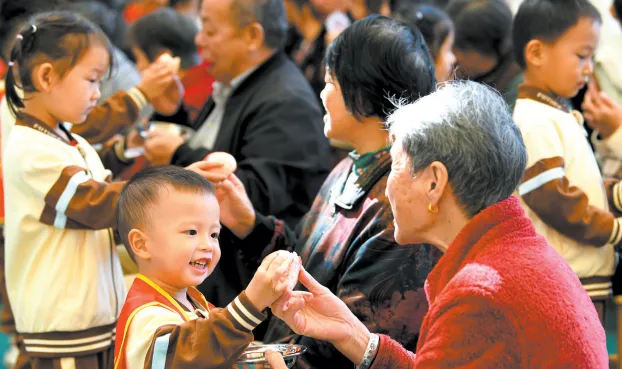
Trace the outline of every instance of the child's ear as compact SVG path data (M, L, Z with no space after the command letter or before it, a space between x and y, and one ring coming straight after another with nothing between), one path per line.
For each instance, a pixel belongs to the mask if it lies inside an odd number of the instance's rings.
M544 62L546 55L546 45L542 41L538 40L531 40L526 44L524 52L524 56L525 60L528 65L533 65L537 67L541 66Z
M146 235L140 230L136 229L132 229L128 235L128 240L132 251L136 258L146 260L152 259L150 253L147 243L147 239Z
M52 64L48 63L44 63L35 67L32 77L35 88L39 91L47 92L50 91L57 78L57 75L54 68Z

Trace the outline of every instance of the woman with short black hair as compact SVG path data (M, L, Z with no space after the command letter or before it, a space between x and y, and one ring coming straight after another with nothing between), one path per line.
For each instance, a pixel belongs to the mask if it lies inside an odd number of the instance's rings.
M415 349L421 320L426 310L423 282L439 256L437 251L425 244L397 245L394 238L393 217L385 191L391 163L388 132L384 128L384 122L394 107L394 100L413 101L435 90L434 67L421 35L406 25L383 16L371 16L355 23L338 36L328 49L326 57L325 87L321 94L327 113L324 118L326 137L348 143L356 149L331 172L310 209L298 225L297 232L289 231L284 222L255 212L241 183L233 176L223 182L218 190L221 209L221 222L241 239L238 244L244 260L255 260L248 265L251 272L265 253L278 249L294 250L301 256L304 267L348 305L349 309L372 331L388 333L406 347ZM292 341L306 346L308 351L301 359L303 367L322 368L346 368L351 364L331 345L307 337L297 336L280 320L272 319L263 341Z

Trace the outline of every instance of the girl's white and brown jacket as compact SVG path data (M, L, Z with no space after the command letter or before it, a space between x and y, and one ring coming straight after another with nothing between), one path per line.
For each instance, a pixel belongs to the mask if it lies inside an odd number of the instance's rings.
M514 111L514 119L521 131L528 153L527 170L518 190L523 206L540 234L564 257L581 280L586 290L592 299L607 298L611 292L610 278L613 274L616 263L614 248L622 245L622 188L617 181L603 181L593 152L588 141L581 114L566 107L562 101L551 94L523 84L519 89L519 96Z
M114 170L120 170L128 164L113 149L99 154L82 137L65 133L65 137L30 115L19 113L3 151L3 170L6 216L5 224L6 278L8 292L15 318L17 331L23 336L26 352L33 357L51 358L87 355L111 349L115 334L115 326L125 293L122 273L111 230L114 224L115 204L124 183L111 183L111 171L104 167L102 159ZM136 99L128 93L121 92L109 99L113 103L97 107L90 113L89 121L108 120L135 120L146 99Z
M266 315L256 309L243 292L225 308L219 309L208 303L200 292L192 287L188 288L188 297L195 309L191 312L146 276L139 274L132 284L118 322L117 327L120 337L115 344L115 352L114 369L146 369L157 368L166 369L199 368L205 369L218 368L230 369L253 339L252 330L265 319Z

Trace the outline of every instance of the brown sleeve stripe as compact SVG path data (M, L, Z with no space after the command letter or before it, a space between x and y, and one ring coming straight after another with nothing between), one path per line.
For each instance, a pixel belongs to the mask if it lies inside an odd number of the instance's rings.
M45 198L45 205L40 217L41 222L61 229L103 229L112 227L114 223L114 214L116 201L124 183L120 182L99 182L92 179L85 169L78 166L69 166L62 169L58 180L52 185Z
M610 237L608 243L614 245L618 245L622 240L622 218L616 218L613 224L613 229Z
M101 327L93 328L77 332L53 332L29 334L23 334L23 341L25 350L30 356L44 358L56 358L66 356L78 356L91 354L103 351L114 345L115 335L114 324Z
M143 109L148 103L148 102L145 96L138 88L134 87L127 91L127 93L137 106L139 111Z
M65 228L67 221L66 212L72 199L76 193L80 185L88 181L90 178L86 171L82 170L77 172L70 177L63 191L59 197L55 207L56 213L53 225L58 228ZM70 173L74 168L65 168L70 170L67 172ZM59 181L63 179L61 174L61 178Z
M612 196L613 198L614 204L616 208L618 211L622 211L622 186L620 186L620 182L619 182L613 186Z
M556 167L538 174L534 177L525 181L519 185L519 195L523 196L541 187L547 183L551 181L565 177L565 171L563 167Z
M562 157L542 158L526 169L522 184L519 187L519 193L527 206L549 227L580 243L595 246L603 246L619 240L622 236L622 228L613 214L609 211L590 205L587 194L579 187L571 185L569 180L564 174L565 163ZM612 197L610 189L608 197Z
M252 313L247 310L240 300L239 297L236 297L235 302L237 308L243 313L246 318L250 320L257 325L261 323L262 319L255 317Z
M237 322L242 327L249 331L251 331L262 322L265 318L262 314L257 312L243 292L240 296L236 297L234 301L227 306L227 310L231 315L235 322Z

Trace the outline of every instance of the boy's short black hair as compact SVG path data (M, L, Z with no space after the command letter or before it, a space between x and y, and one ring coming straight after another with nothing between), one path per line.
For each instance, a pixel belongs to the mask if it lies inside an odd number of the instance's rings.
M174 166L160 166L148 168L138 173L126 183L118 198L116 209L116 217L118 233L132 260L136 261L128 239L129 232L136 227L143 226L149 217L150 208L157 202L161 189L172 188L177 191L211 195L215 195L215 189L209 181L193 171Z
M164 7L139 19L130 27L129 34L129 42L132 47L136 47L145 53L151 63L166 49L171 51L173 55L181 58L181 68L186 69L200 63L200 59L194 39L199 31L197 24L188 17L175 11L172 8Z
M525 0L520 6L513 23L512 35L514 48L514 52L517 63L524 69L526 68L525 51L526 45L532 40L537 39L549 43L555 42L562 34L578 23L581 18L588 17L598 22L602 22L601 17L597 9L591 4L590 0Z

